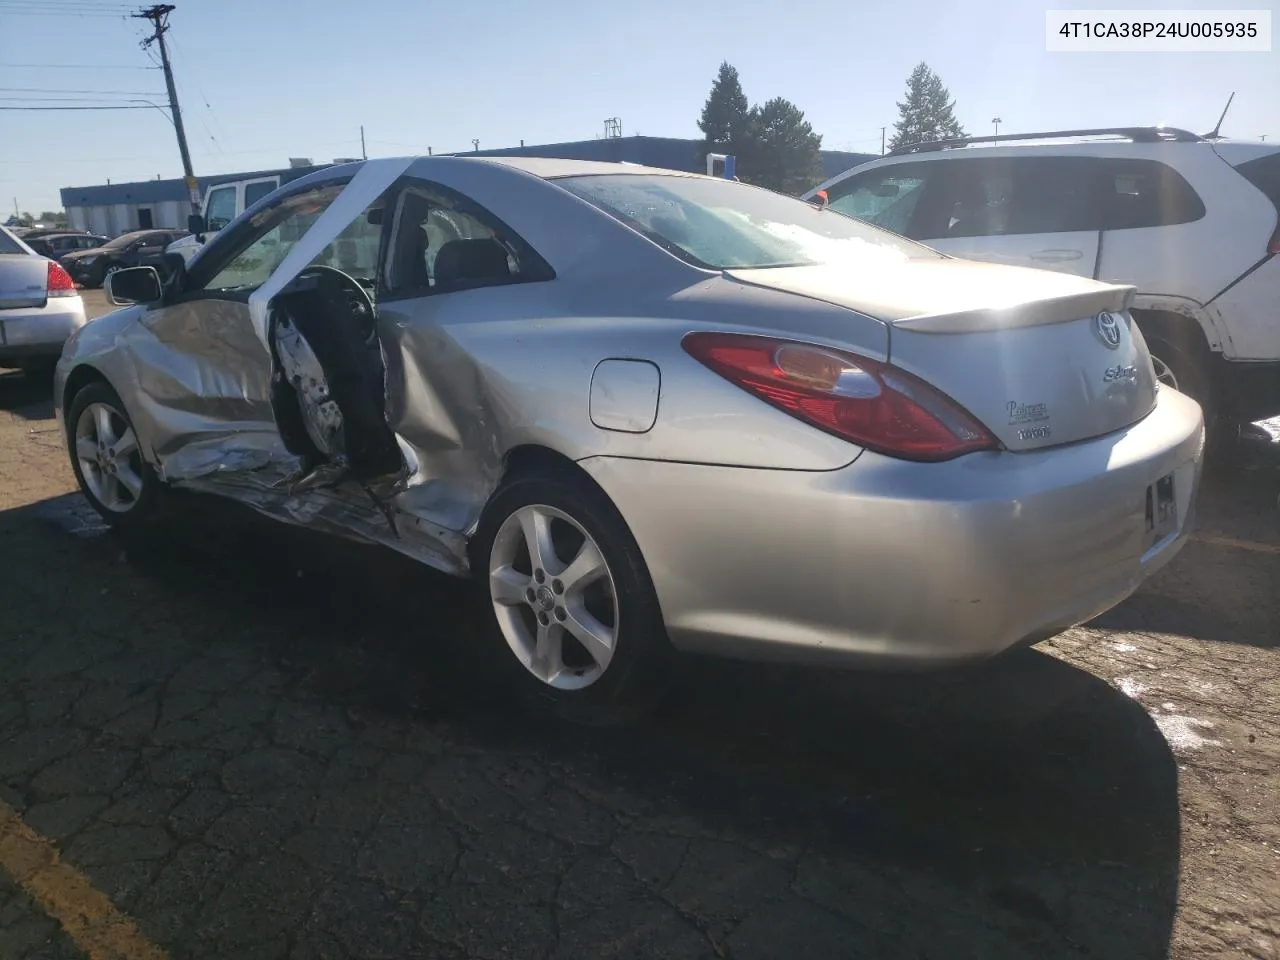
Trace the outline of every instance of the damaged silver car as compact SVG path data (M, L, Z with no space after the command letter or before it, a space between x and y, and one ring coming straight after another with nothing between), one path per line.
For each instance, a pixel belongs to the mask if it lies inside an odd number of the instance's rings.
M1070 276L954 259L829 210L736 182L628 165L540 159L405 158L328 167L264 198L163 279L151 266L118 271L109 282L113 301L131 304L77 331L58 364L55 395L75 474L94 509L121 528L151 523L171 486L226 496L282 521L388 546L445 572L474 579L484 593L491 644L521 683L568 715L594 718L628 712L662 686L675 650L830 664L936 664L977 659L1049 636L1114 606L1177 553L1189 530L1204 441L1200 407L1156 382L1146 347L1127 310L1133 289Z

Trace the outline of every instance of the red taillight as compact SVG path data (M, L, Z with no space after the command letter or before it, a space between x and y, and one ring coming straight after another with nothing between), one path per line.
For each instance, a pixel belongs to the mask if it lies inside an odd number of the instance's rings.
M886 363L823 347L757 336L719 333L691 333L683 339L684 350L716 373L772 405L823 430L864 447L899 458L924 461L944 461L972 451L998 448L998 443L988 431L956 403L921 380Z
M47 276L47 289L49 297L63 297L77 295L76 286L68 272L57 262L49 260Z

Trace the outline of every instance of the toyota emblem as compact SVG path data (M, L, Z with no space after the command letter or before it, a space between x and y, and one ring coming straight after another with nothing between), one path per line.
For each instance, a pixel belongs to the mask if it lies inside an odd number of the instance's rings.
M1121 326L1119 318L1115 314L1103 311L1095 317L1095 331L1102 343L1109 349L1117 349L1121 341Z

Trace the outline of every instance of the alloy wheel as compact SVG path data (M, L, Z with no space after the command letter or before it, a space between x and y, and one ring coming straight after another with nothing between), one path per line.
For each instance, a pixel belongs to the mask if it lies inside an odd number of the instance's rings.
M143 489L143 464L135 433L121 413L105 403L96 402L88 405L81 411L75 426L75 452L81 475L90 494L106 509L115 513L125 514L136 505Z
M1170 367L1161 359L1153 354L1151 357L1155 375L1158 382L1167 386L1175 390L1179 390L1177 378Z
M489 595L504 639L521 664L540 681L559 690L583 689L598 681L616 653L619 617L615 579L599 546L583 526L565 512L546 505L532 504L513 511L501 525L489 553Z

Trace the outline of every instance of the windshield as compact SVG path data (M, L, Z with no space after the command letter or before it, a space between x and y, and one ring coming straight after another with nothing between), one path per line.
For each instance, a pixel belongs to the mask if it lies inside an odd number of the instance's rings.
M866 267L869 261L935 258L939 254L882 230L818 208L803 201L733 181L659 175L607 174L556 179L557 184L606 212L688 262L707 269L743 269L850 263Z
M129 244L138 239L141 235L137 233L128 233L115 238L101 245L105 249L117 249L128 246Z

